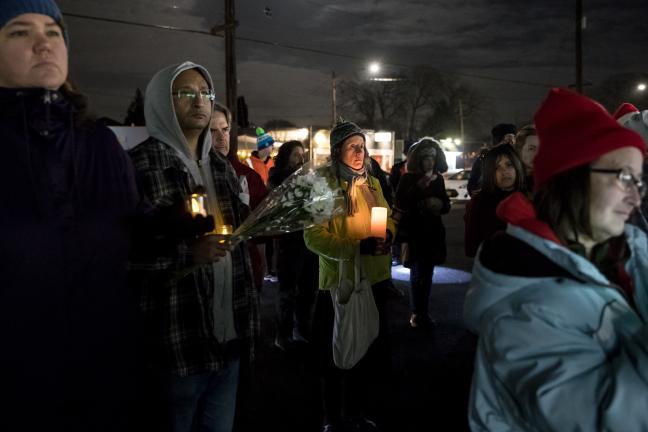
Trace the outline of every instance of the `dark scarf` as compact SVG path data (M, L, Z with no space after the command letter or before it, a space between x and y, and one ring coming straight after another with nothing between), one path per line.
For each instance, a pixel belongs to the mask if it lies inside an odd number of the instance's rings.
M339 178L345 180L347 183L347 188L345 192L345 198L347 205L347 215L351 216L358 211L357 200L357 195L359 189L362 193L370 208L375 206L377 204L374 196L370 189L369 176L366 168L364 165L360 170L356 170L341 162L336 163Z
M591 253L591 257L587 258L585 247L579 242L570 241L566 246L571 251L589 259L601 272L605 276L614 284L621 288L624 293L629 304L636 309L634 302L634 285L632 279L625 269L625 265L631 256L631 252L626 240L625 234L623 234L593 246Z

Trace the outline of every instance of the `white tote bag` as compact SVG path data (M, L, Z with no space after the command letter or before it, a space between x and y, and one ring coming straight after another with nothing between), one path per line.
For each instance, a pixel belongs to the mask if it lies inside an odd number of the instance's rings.
M365 277L361 264L359 249L357 249L355 256L354 281L344 277L344 262L340 261L338 269L339 274L338 285L331 291L335 313L332 343L333 353L333 359L336 366L342 369L350 369L362 359L377 336L379 331L379 316L369 281Z

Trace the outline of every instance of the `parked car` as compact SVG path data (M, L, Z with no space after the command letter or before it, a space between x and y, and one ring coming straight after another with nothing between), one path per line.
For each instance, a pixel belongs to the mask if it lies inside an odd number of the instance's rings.
M470 198L467 188L468 181L471 173L471 169L465 169L449 174L445 179L446 192L449 198L453 200L469 200Z

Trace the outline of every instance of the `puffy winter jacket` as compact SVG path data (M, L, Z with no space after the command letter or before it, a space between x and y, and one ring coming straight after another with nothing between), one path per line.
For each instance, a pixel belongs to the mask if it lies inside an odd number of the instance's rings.
M645 403L648 392L648 300L645 295L648 282L648 255L646 236L636 227L626 225L625 236L631 254L625 265L626 272L633 278L636 310L631 307L623 291L607 279L592 262L562 246L547 226L529 214L530 203L523 204L519 194L508 199L526 207L527 218L500 211L509 223L506 233L483 243L475 262L471 285L466 297L464 313L467 326L480 335L470 398L469 419L472 431L648 431L648 411ZM517 206L508 206L515 213Z
M353 280L354 255L361 239L371 235L368 231L364 237L353 238L349 235L346 222L347 216L338 216L327 222L304 230L304 239L308 248L319 255L320 270L319 275L319 288L327 290L338 283L338 273L339 261L346 261L350 262L345 267L348 277ZM368 280L372 284L391 278L391 255L361 255L362 265ZM388 207L387 229L393 234L395 230L391 216L391 212L381 190L380 184L376 178L369 176L369 183L377 202L377 206ZM370 218L370 210L362 195L358 193L358 202L359 212L352 217L359 217ZM346 181L342 180L341 188L346 189L347 185ZM336 182L331 177L330 182Z

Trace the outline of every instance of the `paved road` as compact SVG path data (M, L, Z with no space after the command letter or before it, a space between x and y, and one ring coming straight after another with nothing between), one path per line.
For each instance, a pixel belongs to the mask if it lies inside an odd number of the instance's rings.
M407 296L392 295L389 301L390 334L392 346L394 374L387 411L387 430L396 432L421 431L467 431L466 412L476 338L462 327L462 309L467 283L449 283L441 270L436 274L444 283L435 284L431 297L430 311L436 323L434 330L429 332L411 329L408 324L409 310ZM303 432L320 431L320 406L317 380L310 369L306 350L297 348L284 352L272 346L274 335L274 304L278 285L267 282L264 288L262 301L263 343L258 352L258 358L252 378L252 388L248 398L248 409L237 432L271 430ZM445 267L469 272L473 261L463 256L463 204L455 205L445 220L447 231L448 257ZM409 282L395 280L396 287L408 293ZM462 273L446 272L453 280Z

